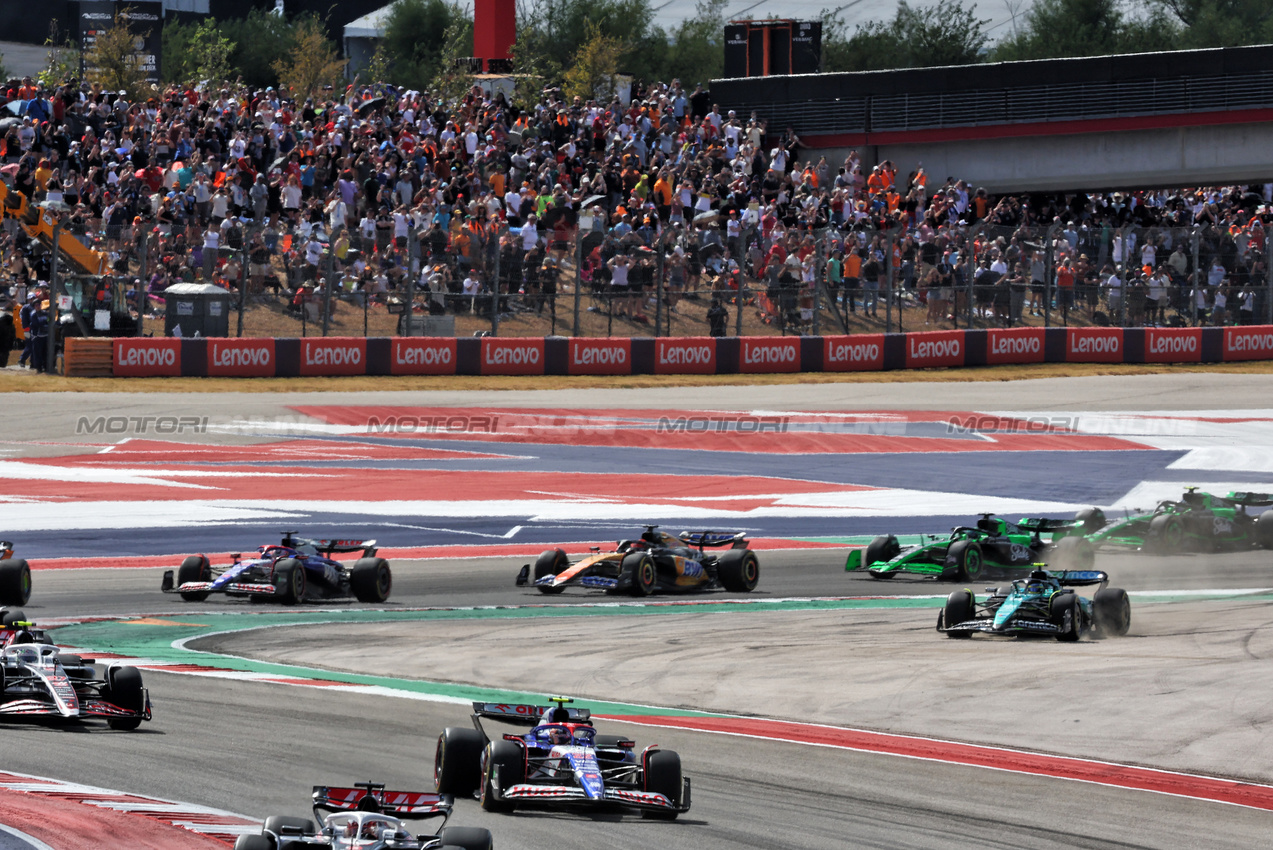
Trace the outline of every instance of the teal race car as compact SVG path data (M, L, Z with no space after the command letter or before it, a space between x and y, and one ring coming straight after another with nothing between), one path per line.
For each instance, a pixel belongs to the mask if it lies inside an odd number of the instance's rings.
M1273 493L1231 492L1222 497L1201 491L1196 487L1186 487L1180 500L1163 500L1151 511L1132 510L1121 519L1109 520L1099 508L1092 508L1079 512L1073 520L1038 518L1022 519L1018 525L1058 544L1068 539L1083 540L1096 549L1109 548L1141 550L1158 554L1233 551L1255 548L1273 549L1273 509Z
M1127 635L1131 621L1131 610L1127 593L1121 589L1108 587L1108 575L1100 571L1049 571L1037 565L1027 578L1015 580L1010 586L986 588L989 597L979 605L974 594L966 589L951 593L938 617L937 629L949 638L966 639L978 634L1007 637L1052 637L1061 642L1078 641L1082 636L1105 637ZM1099 585L1093 598L1088 599L1074 592L1071 587Z
M1094 546L1080 535L1063 533L1056 537L1022 521L1013 524L988 512L973 525L954 528L949 536L923 535L917 544L903 545L895 535L878 536L862 549L851 550L846 561L845 571L864 570L874 579L890 579L903 573L934 577L940 580L976 581L989 575L1024 575L1038 562L1045 561L1059 569L1089 570L1094 565ZM1076 523L1072 527L1077 530L1085 527Z

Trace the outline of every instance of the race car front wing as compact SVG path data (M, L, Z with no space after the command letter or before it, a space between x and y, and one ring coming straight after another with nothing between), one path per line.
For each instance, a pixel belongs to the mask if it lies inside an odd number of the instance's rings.
M621 788L606 788L601 798L590 798L581 787L560 785L542 785L527 783L517 784L505 789L500 789L497 783L494 788L496 799L597 804L609 803L653 811L674 811L680 813L689 811L691 803L691 787L689 778L683 778L682 802L680 807L660 793Z
M944 632L977 632L989 634L1010 636L1018 634L1047 634L1051 635L1060 634L1064 629L1060 626L1046 621L1028 620L1017 620L997 628L992 619L975 619L962 622L949 627L939 626L937 631Z

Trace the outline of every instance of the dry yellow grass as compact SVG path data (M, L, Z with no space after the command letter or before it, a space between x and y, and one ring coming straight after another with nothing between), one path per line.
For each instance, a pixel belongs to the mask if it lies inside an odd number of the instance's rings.
M59 376L9 372L0 373L0 392L266 392L465 391L470 390L499 391L598 388L652 388L682 386L703 386L931 382L984 382L1101 375L1163 374L1180 372L1273 375L1273 362L1254 361L1228 364L1155 365L1051 364L855 373L808 373L763 375L661 376L647 375L607 377L577 376L552 376L532 377L490 376L411 377L399 376L306 378L67 378Z

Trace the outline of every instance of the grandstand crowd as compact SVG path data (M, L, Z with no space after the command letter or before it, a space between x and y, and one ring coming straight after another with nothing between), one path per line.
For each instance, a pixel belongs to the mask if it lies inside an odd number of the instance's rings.
M152 297L174 282L202 280L235 289L243 284L250 299L281 298L312 316L323 279L340 280L340 296L360 304L402 300L410 283L431 312L543 310L575 275L622 321L647 324L656 291L673 314L685 297L754 307L767 322L807 326L819 286L845 316L858 313L877 322L886 297L925 308L926 324L944 326L968 316L1012 326L1052 308L1077 320L1133 324L1251 322L1263 309L1268 280L1264 235L1273 186L994 196L963 181L866 163L853 151L842 162L806 156L795 132L717 105L701 87L637 85L629 103L568 99L552 88L529 110L475 87L459 103L445 104L419 92L366 85L295 99L273 89L169 87L141 101L79 82L44 91L29 78L10 81L3 93L10 117L1 122L5 182L33 200L62 199L65 229L108 254L119 275L138 275ZM47 278L47 258L32 257L15 222L6 217L0 248L14 295Z

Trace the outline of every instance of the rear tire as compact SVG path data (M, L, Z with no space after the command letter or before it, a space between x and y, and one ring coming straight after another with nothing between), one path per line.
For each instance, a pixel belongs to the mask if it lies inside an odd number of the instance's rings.
M985 571L984 558L980 545L974 541L963 540L952 544L948 551L948 557L953 558L956 566L956 580L976 582L981 579Z
M440 793L471 797L478 790L481 780L481 761L483 745L483 736L475 730L462 727L447 727L439 737L435 754L434 774L436 790Z
M0 561L0 605L25 605L29 600L31 592L31 572L28 563L23 559L6 559Z
M139 727L143 719L140 715L145 710L145 700L140 673L135 667L111 667L107 672L108 685L103 690L103 699L123 709L136 712L139 716L114 718L108 719L108 726L112 729L124 731L134 730Z
M502 789L518 784L525 779L525 758L521 746L505 740L497 740L490 743L486 749L484 770L482 777L480 803L482 809L489 812L512 812L515 807L515 802L494 799L494 783L497 766Z
M863 567L869 569L875 562L889 561L900 552L900 545L895 535L882 535L874 538L866 547L863 556Z
M210 560L204 555L193 555L184 559L178 570L176 583L178 587L187 582L203 582L211 580ZM183 601L195 602L205 600L210 594L205 591L180 592Z
M384 558L373 557L360 559L354 563L350 576L350 587L358 601L366 603L383 603L389 598L392 588L392 576L389 564Z
M288 558L279 561L274 565L272 582L275 589L274 599L286 605L294 605L301 601L305 594L307 579L304 565L297 559Z
M1050 601L1051 620L1058 626L1062 626L1064 630L1056 635L1057 640L1063 642L1074 642L1079 640L1082 631L1081 614L1077 594L1069 592L1055 594ZM1066 629L1067 612L1069 624Z
M0 611L0 627L5 628L11 627L15 622L27 622L25 613L21 608L11 608Z
M1273 549L1273 510L1266 510L1259 515L1255 521L1255 530L1254 535L1256 543L1260 546L1267 549Z
M1177 554L1183 550L1184 536L1184 528L1183 523L1179 517L1174 515L1161 515L1153 518L1148 529L1147 546L1152 552L1159 554Z
M717 561L717 568L719 580L724 589L730 592L740 593L751 592L757 586L759 578L759 564L757 555L749 549L730 550L722 554Z
M569 560L564 550L559 548L545 551L538 557L534 566L534 581L549 576L556 576L566 569L569 564ZM565 589L565 585L552 587L546 586L538 586L537 589L542 593L551 595L562 593Z
M1055 564L1056 568L1064 570L1091 570L1095 562L1095 549L1088 540L1077 537L1064 537L1054 547L1050 561Z
M666 750L653 750L646 755L644 772L645 788L647 792L660 793L676 806L682 805L683 781L681 762L677 752ZM642 818L674 821L680 813L673 811L660 811L642 810Z
M483 828L461 827L444 827L438 835L443 847L456 847L465 850L493 850L493 837L490 831Z
M657 586L657 572L653 558L648 552L637 552L625 556L621 565L622 572L630 576L630 591L634 596L645 597L654 592Z
M1093 616L1095 628L1100 634L1108 636L1125 636L1130 628L1131 617L1130 604L1127 592L1120 588L1102 588L1093 596Z
M959 590L953 592L949 595L942 613L942 620L945 628L973 619L975 615L975 598L969 590ZM948 638L957 639L971 639L972 632L952 632L945 633Z

